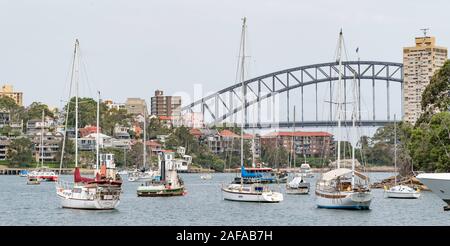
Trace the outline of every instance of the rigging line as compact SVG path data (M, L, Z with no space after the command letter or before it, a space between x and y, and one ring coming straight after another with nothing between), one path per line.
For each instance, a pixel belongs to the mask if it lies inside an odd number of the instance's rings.
M90 85L89 76L88 78L88 73L89 73L87 64L84 58L83 52L80 46L79 50L80 56L80 62L85 72L80 74L84 75L86 81L87 91L89 93L87 93L92 99L93 97L93 91Z

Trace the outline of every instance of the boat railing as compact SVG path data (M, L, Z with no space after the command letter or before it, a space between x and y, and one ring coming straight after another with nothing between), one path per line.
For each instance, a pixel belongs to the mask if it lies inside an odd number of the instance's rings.
M60 180L58 180L57 183L57 187L65 189L71 189L73 187L74 183L72 182Z

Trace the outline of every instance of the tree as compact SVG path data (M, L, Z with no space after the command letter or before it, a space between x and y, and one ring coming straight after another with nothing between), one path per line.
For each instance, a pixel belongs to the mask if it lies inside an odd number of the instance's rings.
M10 113L10 121L17 121L15 122L22 120L24 116L24 108L16 104L16 102L12 98L5 96L1 96L0 99L0 110L6 111Z
M78 119L79 123L78 124L79 128L83 128L87 125L95 125L96 123L96 119L97 103L94 99L90 98L79 98L78 101L78 111L79 115ZM68 102L64 108L64 111L67 112L68 107L69 109L68 122L68 127L74 127L75 125L75 97L72 97L69 103Z
M171 129L168 128L162 125L159 119L155 118L151 118L148 122L147 127L147 135L149 139L154 139L158 136L156 135L166 135L171 133L172 132Z
M141 142L138 142L131 146L131 150L128 152L127 153L127 163L129 159L129 164L128 162L127 166L132 166L138 169L144 168L143 167L143 146Z
M75 144L73 139L70 139L66 138L64 153L63 167L67 168L69 167L73 167L73 166L75 159ZM59 163L61 159L62 149L61 151L63 141L62 139L59 145L60 147L60 152L59 150L56 155L56 159Z
M117 109L113 108L109 110L108 110L106 106L107 105L101 104L101 120L100 125L104 133L112 136L114 132L114 129L116 125L123 126L129 126L131 115L127 113L128 112L124 109Z
M13 140L12 140L8 148L7 157L10 161L13 166L26 166L31 163L33 159L32 156L33 145L30 139L26 138L17 138Z
M426 122L430 120L432 115L437 112L443 112L449 110L450 106L450 99L449 95L450 89L450 60L447 60L442 67L435 73L431 79L429 85L425 89L422 95L421 105L423 112L421 116L417 121L416 125Z
M53 112L49 109L47 105L39 102L33 102L33 103L29 105L26 109L26 117L25 121L27 121L33 119L41 119L42 115L42 111L44 110L45 117L46 116L48 116L54 118L54 116Z
M434 172L432 171L445 172L450 172L450 131L449 127L450 123L450 112L442 112L432 116L428 124L423 123L419 126L414 127L411 131L410 136L410 141L408 147L410 153L415 167L423 171Z
M169 135L169 137L166 142L166 147L172 149L176 149L180 146L185 148L186 150L186 154L192 154L198 147L198 142L190 132L189 129L183 126L181 126L177 128L176 127L172 134Z

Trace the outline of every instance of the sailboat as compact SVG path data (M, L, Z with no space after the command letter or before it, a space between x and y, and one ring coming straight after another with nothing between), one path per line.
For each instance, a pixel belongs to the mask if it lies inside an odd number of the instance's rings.
M155 172L151 170L146 170L147 149L146 148L146 119L146 111L145 109L144 115L143 144L143 165L141 170L137 169L135 171L128 173L128 181L132 182L136 182L151 181L155 176Z
M97 110L97 123L96 146L96 167L95 178L91 178L81 177L78 165L78 76L79 54L79 44L78 39L75 41L74 58L72 68L71 84L75 80L75 152L75 158L74 183L59 181L56 186L56 192L61 204L62 208L101 210L107 210L116 208L120 204L120 199L122 180L115 170L114 154L99 154L99 126L100 92L98 93ZM66 133L64 133L63 145L60 163L60 169L62 168L62 164L64 157L64 150ZM66 132L70 106L67 106L65 130ZM101 163L101 169L98 168Z
M339 66L338 87L337 118L338 122L337 137L337 157L336 166L337 168L323 174L320 177L316 184L316 201L317 207L322 208L349 209L369 209L372 199L372 195L369 188L369 177L355 170L355 147L353 143L352 148L352 169L340 168L341 157L340 148L341 115L342 115L342 62L343 36L341 29L339 36L339 46L338 50ZM355 109L356 103L354 103L352 117L353 129L355 129L356 111Z
M36 169L28 173L27 175L29 183L40 184L31 180L30 182L30 178L32 180L36 179L40 181L56 181L58 180L58 176L55 172L50 170L49 168L44 166L44 137L45 133L44 129L45 119L45 113L43 109L42 114L41 128L40 139L40 167L38 162Z
M286 193L289 194L297 194L301 195L304 194L308 194L310 189L310 183L306 181L306 175L303 175L302 171L301 173L294 172L294 178L286 184ZM294 115L293 132L291 142L292 140L291 146L292 146L291 150L293 157L293 165L295 171L296 150L295 143L295 135L294 137L295 129L295 105L294 107Z
M394 114L394 173L395 171L394 180L394 186L387 190L385 190L385 195L386 193L387 198L391 198L410 199L416 199L420 197L420 192L408 186L404 185L397 185L397 135L396 118Z
M241 136L241 147L240 151L241 159L241 175L239 184L232 183L227 186L222 186L222 192L224 200L247 202L262 202L275 203L283 201L283 195L280 193L271 191L268 186L263 186L261 183L245 184L244 183L243 177L246 173L244 165L244 154L243 148L244 140L243 136L244 120L244 100L245 96L244 89L245 73L244 69L245 61L245 39L246 23L246 19L244 16L242 25L241 48L242 53L241 62L241 81L242 85L241 90L242 106L241 113L242 117Z

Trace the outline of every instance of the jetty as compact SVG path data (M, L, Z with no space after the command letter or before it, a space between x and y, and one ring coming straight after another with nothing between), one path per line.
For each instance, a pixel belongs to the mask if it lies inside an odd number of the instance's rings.
M27 171L29 172L35 169L33 168L6 168L2 167L4 168L0 168L0 175L18 175L23 171ZM65 168L61 169L61 174L59 168L50 168L47 170L52 171L59 175L68 175L73 174L74 170L73 168ZM80 169L80 173L85 174L94 174L94 171L96 170L90 169Z

